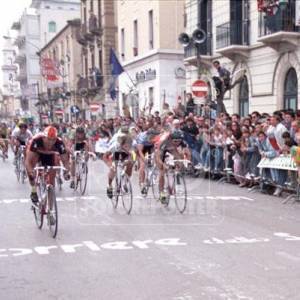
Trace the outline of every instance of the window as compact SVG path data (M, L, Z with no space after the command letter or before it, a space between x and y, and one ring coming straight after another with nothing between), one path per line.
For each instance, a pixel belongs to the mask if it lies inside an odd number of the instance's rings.
M125 30L123 27L121 30L121 54L123 61L125 58Z
M94 10L94 2L93 4L94 0L90 0L90 11L93 12Z
M92 69L96 68L95 67L95 57L94 53L91 53L91 61Z
M133 26L134 24L134 38L133 53L134 56L138 56L138 24L137 20L135 20Z
M154 26L153 21L153 10L150 10L149 13L149 49L153 49L154 47L154 33L153 24Z
M56 23L53 21L52 21L48 23L48 31L52 33L55 33L56 31Z
M149 87L149 107L152 107L154 104L154 87Z
M100 48L99 53L99 68L102 74L103 70L103 64L102 55L102 51Z
M249 113L249 90L247 76L246 78L245 76L240 85L239 98L239 115L242 117L244 117L248 115Z
M297 110L298 108L298 83L297 76L296 72L294 68L291 68L287 73L285 80L284 87L284 109L290 109Z
M98 0L98 18L99 26L101 29L102 25L102 11L101 4L101 0Z

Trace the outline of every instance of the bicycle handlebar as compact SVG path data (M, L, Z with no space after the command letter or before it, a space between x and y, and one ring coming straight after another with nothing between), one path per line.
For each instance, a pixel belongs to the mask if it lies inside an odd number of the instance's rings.
M166 164L170 166L173 166L177 163L181 163L179 162L183 163L183 164L186 168L190 163L191 165L191 161L186 159L172 160L174 159L166 161Z
M58 170L65 170L63 171L67 170L62 166L38 166L40 167L35 167L34 170L37 171L43 171Z
M97 157L94 152L87 152L89 156L93 157L95 159ZM74 151L74 156L76 156L82 153L85 153L85 151L80 151L76 150L78 151Z

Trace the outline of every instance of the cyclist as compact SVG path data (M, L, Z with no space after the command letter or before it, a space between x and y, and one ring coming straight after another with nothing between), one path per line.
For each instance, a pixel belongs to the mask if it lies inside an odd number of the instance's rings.
M28 127L26 123L19 123L18 127L15 127L15 128L12 133L11 140L12 138L12 145L14 148L14 156L15 154L14 160L14 164L16 164L17 159L20 146L26 146L27 143L33 136Z
M138 163L139 161L139 182L141 189L141 193L144 194L147 192L145 185L145 157L147 154L151 156L154 151L154 140L157 135L161 132L149 128L149 129L145 131L140 133L137 137L136 141L137 145L136 144Z
M70 188L74 189L75 185L75 159L74 152L77 151L84 151L86 155L86 161L88 158L88 153L90 150L89 142L88 141L84 127L77 127L75 133L75 135L73 139L71 139L71 145L70 149L71 153L71 179Z
M9 130L6 123L4 122L2 122L0 126L0 148L2 148L3 155L7 158L8 158L8 144Z
M155 152L155 161L159 169L159 184L160 200L163 204L166 203L166 195L164 192L164 186L165 164L165 160L168 154L172 155L176 159L184 159L190 160L191 156L190 152L187 145L184 141L184 137L183 133L179 130L172 132L165 136L164 140L159 144L157 149Z
M111 141L109 151L105 153L103 159L109 167L110 169L108 176L108 180L107 195L111 199L113 196L112 182L115 176L115 171L113 163L115 161L121 160L123 161L127 160L128 162L126 166L126 173L130 178L132 173L133 163L131 157L131 153L133 142L132 136L129 132L128 126L122 126L120 130L113 137Z
M38 196L36 191L34 174L34 169L39 162L43 166L54 166L59 165L59 156L66 170L64 173L65 180L69 180L69 173L70 169L69 162L69 157L65 145L62 140L58 136L57 129L52 126L48 126L42 133L37 135L31 140L27 150L26 158L25 162L26 168L28 175L30 184L32 188L30 197L34 205L38 203ZM55 185L55 178L56 172L52 171L50 174L50 180L51 184Z

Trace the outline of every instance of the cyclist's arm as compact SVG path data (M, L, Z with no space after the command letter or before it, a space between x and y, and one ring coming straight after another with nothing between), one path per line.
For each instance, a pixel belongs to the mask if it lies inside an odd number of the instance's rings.
M65 154L61 154L60 157L63 164L63 165L68 172L70 171L70 162L68 153L63 153Z

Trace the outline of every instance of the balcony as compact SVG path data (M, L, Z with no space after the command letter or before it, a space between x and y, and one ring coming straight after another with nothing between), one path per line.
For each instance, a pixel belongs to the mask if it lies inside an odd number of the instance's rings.
M26 62L26 58L25 54L18 54L15 59L15 63L20 65L25 63Z
M88 45L87 44L87 42L84 36L83 27L83 25L79 26L81 27L76 28L76 39L78 43L84 46Z
M249 45L249 21L245 20L244 21L240 20L232 21L223 24L216 27L216 51L226 57L232 60L239 60L248 57Z
M264 15L262 12L259 17L259 35L258 42L261 42L279 52L285 52L292 51L296 50L298 45L298 41L300 37L300 28L297 26L295 26L295 2L293 5L291 4L284 8L279 8L277 12L273 16L269 15Z
M87 42L91 42L94 41L94 35L88 31L88 29L87 24L82 24L82 32L84 37Z
M27 78L27 74L25 70L20 70L16 78L17 81L21 82L26 80Z
M19 36L15 39L14 44L15 45L19 48L20 48L25 45L26 38L24 37L26 36Z
M200 50L200 64L203 64L210 67L213 60L212 51L212 36L207 36L206 42L200 45L199 52ZM184 62L187 64L194 65L192 66L197 66L197 50L196 46L192 43L191 43L186 47L184 49Z
M99 24L98 20L96 16L91 16L89 19L89 32L96 36L101 36L103 34L103 30Z

